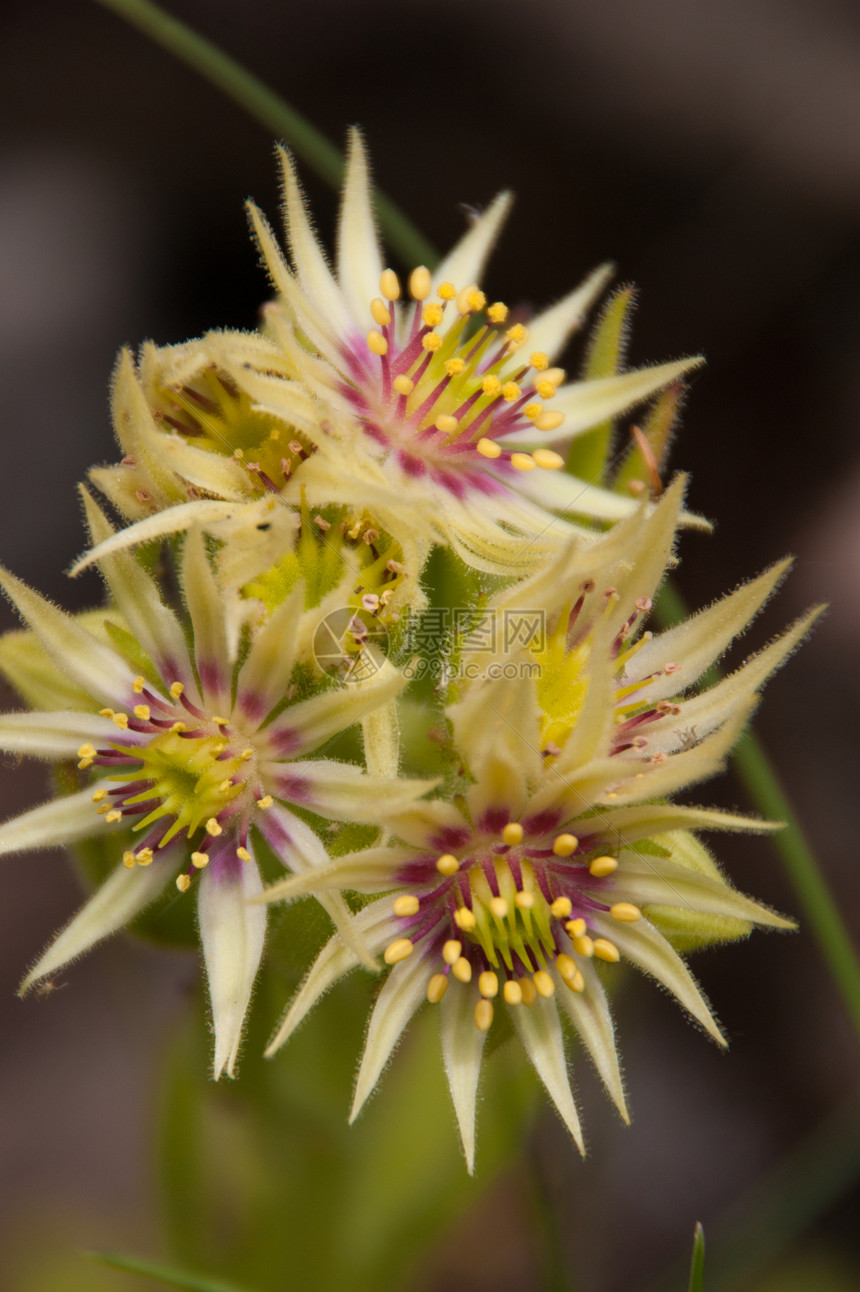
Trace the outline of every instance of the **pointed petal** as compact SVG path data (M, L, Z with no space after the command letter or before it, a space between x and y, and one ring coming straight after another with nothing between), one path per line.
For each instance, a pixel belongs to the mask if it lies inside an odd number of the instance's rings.
M634 370L617 376L577 382L561 387L552 402L552 410L565 413L565 421L556 438L562 438L591 427L609 418L617 416L645 400L704 362L701 356L690 358ZM545 442L550 442L546 435Z
M262 891L262 884L255 860L241 862L232 850L223 852L211 861L199 878L198 911L201 939L212 1011L215 1040L213 1075L216 1079L222 1075L232 1076L240 1045L244 1021L263 951L267 915L265 906L248 902Z
M434 286L449 280L459 289L480 281L486 261L495 243L512 204L513 198L510 192L499 193L480 217L436 268L433 274Z
M180 533L196 525L206 526L234 516L242 504L228 501L200 499L171 507L121 529L96 547L85 553L71 568L70 575L74 577L93 564L114 553L135 545L172 534Z
M629 1122L613 1024L607 996L595 967L591 961L580 958L576 963L585 980L585 990L578 994L559 981L556 996L589 1054L607 1090L625 1122Z
M301 616L305 594L304 580L300 580L281 605L275 609L253 638L250 649L238 675L236 705L249 720L257 722L262 720L286 695L296 658L296 626Z
M591 308L612 276L615 267L610 262L598 267L580 285L561 300L528 322L530 352L535 350L544 352L552 362L563 350L572 332L580 328Z
M273 744L288 748L290 752L301 753L313 750L330 737L345 730L374 708L391 700L406 684L406 679L394 669L379 672L369 681L334 689L292 705L264 731L264 735L270 738Z
M228 660L224 604L209 562L202 533L198 528L190 532L185 544L182 562L182 584L193 627L194 649L199 679L206 703L224 709L229 705L231 676Z
M379 281L383 266L380 258L379 245L372 203L370 176L366 151L360 131L353 127L349 132L347 160L338 230L338 279L343 296L358 327L365 329L371 325L370 301L379 294Z
M623 879L617 883L618 900L631 901L641 907L652 905L675 906L681 909L729 917L764 926L788 930L795 927L794 922L786 919L732 888L725 880L696 873L665 858L633 855L626 854L623 863Z
M335 820L344 820L381 825L393 815L407 810L411 803L434 788L439 780L394 779L370 777L355 765L322 759L290 762L284 765L268 764L263 765L264 778L276 786L278 796Z
M0 855L48 847L65 846L101 832L117 833L113 826L105 824L102 818L96 814L96 806L92 799L92 789L88 788L74 794L55 799L27 811L0 826Z
M395 886L398 871L407 861L415 856L413 849L383 846L350 853L321 865L276 882L264 890L263 899L269 902L293 899L300 896L328 891L354 891L363 893L388 892Z
M376 1084L383 1069L394 1051L407 1024L425 999L429 973L424 956L413 954L409 959L394 967L381 990L371 1015L365 1046L357 1078L353 1104L349 1120L354 1121Z
M509 1006L509 1012L523 1047L581 1153L585 1151L579 1119L571 1091L561 1028L555 1000L539 999L531 1008L521 1005Z
M120 864L53 941L22 983L20 994L26 993L37 981L53 974L97 943L129 923L148 905L157 898L171 878L178 865L183 849L169 848L158 854L149 866L128 868Z
M72 758L83 743L101 743L115 739L118 730L110 719L85 713L67 711L56 713L16 713L0 715L0 751L46 758Z
M453 982L440 1003L440 1028L445 1069L469 1173L474 1172L476 1102L478 1085L486 1035L475 1025L474 1010L480 996L476 988Z
M283 149L279 149L283 180L285 225L294 266L302 287L317 308L325 315L333 328L342 333L354 328L342 296L327 264L325 257L312 229L303 193L298 183L291 156Z

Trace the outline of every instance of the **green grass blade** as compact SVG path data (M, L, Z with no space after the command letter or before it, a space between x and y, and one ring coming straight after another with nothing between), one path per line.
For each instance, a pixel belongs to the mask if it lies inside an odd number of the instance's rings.
M701 1223L697 1222L695 1230L689 1282L689 1292L703 1292L704 1280L704 1263L705 1247L704 1230Z
M252 1290L195 1273L114 1253L96 1252L85 1253L101 1265L124 1272L152 1279L187 1292L252 1292Z

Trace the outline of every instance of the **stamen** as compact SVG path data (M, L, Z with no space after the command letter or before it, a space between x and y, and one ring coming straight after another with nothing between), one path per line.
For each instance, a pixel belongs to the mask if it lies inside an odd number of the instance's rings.
M559 919L563 919L571 914L572 908L572 904L570 898L566 896L560 896L551 904L550 911L554 918Z
M578 838L572 834L568 833L562 833L555 838L552 850L555 855L562 857L570 856L575 851L578 846Z
M524 832L521 824L516 822L511 822L506 824L502 831L502 837L505 844L509 846L515 846L522 842Z
M187 874L183 873L176 877L176 886L180 893L186 892L190 886L191 881L189 876Z
M544 448L539 448L533 452L532 456L536 464L539 468L551 470L557 470L563 468L564 464L563 457L554 451Z
M503 997L506 1003L510 1005L516 1005L522 1003L523 999L523 993L522 988L519 982L515 980L510 979L505 982L503 989Z
M517 981L520 988L523 1002L527 1007L533 1006L537 998L537 992L534 983L530 977L524 976Z
M572 938L581 938L586 932L587 925L584 918L578 917L567 922L565 928Z
M585 935L572 938L572 944L576 953L586 958L591 958L595 952L595 943L589 936Z
M414 947L410 939L406 938L402 938L396 940L389 945L385 951L383 956L385 963L392 966L405 960L413 953Z
M615 920L621 922L630 923L635 922L642 918L642 912L636 905L626 902L619 902L614 904L610 908L610 916Z
M456 287L450 281L445 281L439 285L437 290L439 297L446 301L454 300L457 295Z
M380 298L374 298L371 302L370 310L373 320L380 326L388 326L391 322L391 312Z
M594 940L593 949L594 955L603 960L612 963L620 961L620 952L614 943L604 938L599 938Z
M546 411L541 413L536 417L535 422L537 429L546 432L554 430L561 426L565 419L565 414L559 411Z
M444 996L448 986L448 977L444 974L440 973L432 976L429 981L427 987L427 998L430 1003L438 1003Z
M392 385L396 393L406 398L414 390L414 383L408 376L401 374L394 378Z
M96 803L102 801L107 796L108 792L106 789L102 788L94 791L92 795L92 801Z
M489 374L483 378L481 387L484 394L490 397L496 397L502 389L502 385L498 377L493 374Z
M223 831L221 826L217 820L213 817L206 821L206 830L209 835L215 837L219 836Z
M251 855L248 849L243 846L239 846L236 851L239 859L244 862L251 862Z
M456 418L447 414L442 414L436 419L435 426L442 433L446 435L451 435L459 429L459 424Z
M389 347L386 338L378 331L372 330L367 333L366 342L369 350L374 354L381 357L386 355Z
M210 858L207 854L203 852L196 851L191 853L191 859L192 863L196 869L204 869L209 863Z
M399 280L395 272L391 268L386 268L382 273L380 277L379 284L381 295L389 301L395 301L399 299L401 295L401 288Z
M505 334L507 339L514 348L518 348L525 343L528 338L529 333L527 328L523 325L518 323L509 328Z
M456 873L460 869L460 864L457 858L451 854L444 854L437 859L436 866L437 870L444 876L449 877Z
M496 302L489 306L486 312L489 320L494 324L499 325L505 322L509 312L509 307L502 302Z
M472 967L470 962L464 957L460 957L452 967L452 974L462 983L470 983L472 976Z
M599 878L605 877L613 873L618 867L618 862L615 858L608 856L600 856L592 861L589 866L589 871L592 876Z
M508 403L512 403L519 399L522 393L521 389L516 382L511 381L504 384L501 389L502 399Z
M482 996L486 998L494 998L498 995L499 985L498 976L493 971L485 971L480 974L478 981L479 990Z
M443 339L438 333L430 332L424 335L421 342L423 349L431 353L436 351L443 345Z
M531 910L535 904L535 898L533 893L526 891L521 891L516 894L515 901L516 907L521 910Z
M442 949L442 957L446 963L452 966L455 965L460 958L462 950L462 943L458 940L452 939L445 942Z
M454 912L454 921L458 928L465 932L469 932L474 929L476 922L476 918L472 911L465 907L461 907Z
M272 806L274 800L272 796L268 794L257 800L257 806L264 810Z
M416 895L403 895L394 900L393 910L396 916L401 917L414 915L418 912L420 903Z
M476 445L477 452L486 458L491 459L498 458L502 453L502 449L500 445L491 439L485 438L481 438Z
M510 463L515 469L523 471L534 469L537 465L534 459L530 454L519 452L511 453Z
M424 306L422 313L422 320L425 325L430 328L435 328L441 324L444 316L443 307L434 301Z
M549 999L554 995L555 989L555 983L549 974L544 970L540 970L533 975L534 985L539 995L545 999Z
M529 357L529 362L534 369L541 371L548 369L549 365L549 358L543 351L535 351Z
M146 684L146 679L142 676L137 676L132 683L132 689L135 694L139 694L143 691Z
M419 266L411 272L408 282L409 291L414 300L419 302L424 300L429 296L432 289L432 280L429 270L424 266Z
M509 909L509 905L506 899L500 896L492 897L488 903L488 908L493 916L500 920L505 919L508 914Z
M485 1032L489 1030L493 1020L494 1010L492 1003L486 999L482 999L476 1004L474 1014L476 1025L481 1032Z
M141 704L134 707L133 712L135 717L143 721L148 721L151 715L150 706L143 704Z

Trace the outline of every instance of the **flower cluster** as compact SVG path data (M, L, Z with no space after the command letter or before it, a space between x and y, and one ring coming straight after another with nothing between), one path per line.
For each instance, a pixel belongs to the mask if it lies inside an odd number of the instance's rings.
M312 896L335 925L276 1031L268 1052L278 1050L328 987L359 965L386 975L371 1016L352 1115L364 1105L410 1018L425 1001L439 1007L446 1072L470 1170L474 1161L476 1095L486 1035L507 1017L572 1136L583 1145L569 1078L566 1035L578 1037L626 1119L625 1099L609 1004L614 964L625 960L661 982L719 1044L725 1039L680 953L788 921L733 890L695 832L769 829L768 823L673 801L675 794L717 772L755 707L762 685L807 632L814 611L717 684L700 679L757 614L788 568L782 562L676 627L658 633L645 626L683 524L703 524L683 509L684 479L661 488L660 437L635 432L646 480L612 470L607 438L598 482L571 471L579 439L645 403L659 424L697 358L569 380L557 361L607 283L606 268L535 318L486 296L478 282L510 202L501 194L434 271L418 265L402 280L380 257L362 139L352 135L333 271L315 236L290 158L283 154L288 262L256 207L251 222L275 291L257 333L213 332L196 341L119 357L112 406L122 461L93 469L90 480L123 521L117 529L87 487L82 489L91 546L76 568L96 563L107 586L102 609L68 616L4 571L0 581L27 627L0 640L0 667L30 708L0 717L0 749L53 761L58 795L0 827L2 853L98 839L108 874L23 980L25 992L170 893L194 891L214 1029L214 1076L233 1073L264 946L268 905ZM433 548L448 549L461 603L437 687L411 686L410 626L446 601L426 562ZM332 821L365 827L361 846L332 857L324 841ZM624 323L609 303L601 327Z

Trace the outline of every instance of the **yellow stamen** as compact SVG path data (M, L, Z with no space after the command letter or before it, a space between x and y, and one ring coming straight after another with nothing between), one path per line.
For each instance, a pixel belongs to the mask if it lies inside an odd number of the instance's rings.
M136 863L134 853L128 850L123 853L123 858L122 858L124 866L129 869L134 867Z
M546 400L550 399L556 394L556 388L552 382L545 378L535 382L535 389L540 398Z
M564 458L554 451L544 448L539 448L534 450L532 455L537 466L540 468L548 470L556 470L561 469L564 465Z
M104 818L107 823L114 823L122 820L122 812L117 809L113 809L108 811Z
M563 981L569 989L578 994L584 992L586 984L584 977L580 971L577 969L575 973L569 976L563 976Z
M524 833L522 825L517 822L511 822L506 824L502 831L502 837L505 844L509 846L513 846L518 845L522 841Z
M215 837L219 836L224 831L216 818L213 817L206 821L206 830L209 835Z
M576 849L578 845L578 841L577 837L569 833L562 833L554 840L552 852L557 856L566 857L572 854Z
M150 706L143 704L134 707L134 716L143 721L148 721L151 715Z
M554 918L559 919L563 919L571 914L572 906L570 898L565 896L560 896L551 904L550 911Z
M395 272L391 268L386 268L382 273L380 277L379 284L380 291L382 296L389 301L395 301L399 299L401 295L401 288L399 280Z
M537 351L530 354L529 361L532 367L539 371L543 371L549 368L549 358L543 351Z
M592 861L589 866L589 871L592 876L600 878L605 877L614 872L618 867L618 862L615 858L608 856L600 856Z
M111 715L111 719L118 728L125 729L128 727L128 716L124 713L115 713Z
M493 1020L494 1010L492 1003L486 999L482 999L476 1004L474 1014L476 1025L481 1032L485 1032L489 1030Z
M107 796L108 792L106 789L102 788L94 791L91 797L93 802L100 802Z
M446 963L452 966L457 963L461 955L462 949L462 944L459 940L451 939L444 943L442 950L442 956Z
M509 312L508 306L501 302L495 302L487 308L487 318L494 324L499 325L505 322Z
M457 980L463 983L467 983L471 981L472 973L472 967L470 962L464 957L460 957L452 967L452 973Z
M476 284L469 284L458 293L456 299L456 304L457 310L460 315L466 315L471 312L478 309L482 309L487 300L478 289ZM477 300L481 300L479 304L472 303Z
M544 376L544 380L548 380L552 382L556 388L566 380L566 371L562 368L556 366L545 371Z
M419 266L414 269L410 275L408 282L409 292L413 299L420 302L426 299L430 294L432 287L432 282L429 270L424 266Z
M367 333L366 342L369 350L374 354L378 356L383 356L387 354L388 348L388 342L384 336L378 331L372 330Z
M249 747L241 751L240 757L243 761L247 761L254 757L254 750Z
M422 311L422 319L424 324L430 328L434 328L441 324L444 314L443 307L435 302L431 302L424 307Z
M620 902L613 904L610 908L610 916L615 920L621 922L635 922L642 918L642 912L636 905L626 902Z
M419 899L413 895L403 895L395 899L393 906L394 914L399 917L414 915L419 911Z
M469 292L468 299L468 303L471 310L476 311L482 310L486 305L486 296L479 288L475 287Z
M231 791L233 783L230 779L226 779L220 783L218 787L218 792L224 794Z
M476 918L472 911L464 906L454 912L454 921L458 928L467 933L475 928Z
M133 680L132 689L135 694L139 694L145 689L145 678L142 676L138 676Z
M182 732L187 730L187 727L185 723L181 721L175 721L171 726L170 730L173 732Z
M448 414L442 414L436 419L435 426L442 434L450 435L457 431L459 424L456 418Z
M534 402L530 402L524 406L523 411L524 415L530 420L534 421L543 411L543 407L541 404Z
M440 298L446 301L450 301L456 298L457 292L456 287L450 281L445 281L439 285L437 290Z
M386 326L390 324L391 320L391 312L379 297L372 299L370 309L371 315L375 323L380 326Z
M515 402L521 395L521 389L516 382L511 381L504 384L501 391L504 402Z
M617 947L610 940L603 938L594 939L594 955L603 960L609 962L614 963L620 961L620 953Z
M448 977L444 974L440 973L432 976L429 981L427 987L427 998L430 1003L438 1003L444 996L448 986Z
M114 710L110 708L104 708L99 711L99 716L107 718L112 718L114 714Z
M229 725L229 719L225 717L221 716L213 716L212 721L215 725L221 727Z
M170 694L177 699L183 694L185 687L180 681L174 681L169 688Z
M509 904L505 898L499 896L491 898L488 904L488 908L493 916L499 919L505 919L509 910Z
M396 393L405 397L412 393L414 387L414 383L408 376L401 374L394 378L392 385Z
M516 324L507 330L506 337L513 346L518 347L525 343L529 335L528 330L523 324Z
M516 894L515 901L516 907L521 910L529 910L533 908L535 904L535 898L533 893L526 891L521 891Z
M244 862L251 862L251 855L248 849L242 846L237 848L237 857Z
M494 998L498 995L499 983L497 975L491 971L483 971L479 977L478 984L481 995L487 998Z
M466 365L464 360L459 357L453 357L445 362L445 369L448 376L453 377L458 375L464 371Z
M147 866L152 863L154 856L153 849L146 847L144 847L137 853L136 860L139 865L143 866Z
M509 979L505 983L503 989L503 997L506 1003L510 1005L516 1005L522 1003L523 997L522 987L518 981Z
M264 810L272 806L274 800L272 796L268 794L257 800L257 806Z
M482 390L484 394L490 397L495 397L501 390L501 383L498 377L493 374L489 374L482 379Z
M433 332L429 332L422 338L422 347L429 352L435 352L442 346L443 342L442 337L437 333Z
M460 864L457 858L451 854L444 854L439 857L436 863L437 871L448 878L459 870Z
M553 980L545 970L540 970L533 975L534 985L537 991L543 998L547 999L553 996L555 991L555 984Z
M580 938L586 933L587 925L584 918L578 917L567 922L565 928L572 938Z
M195 868L203 870L209 863L209 857L205 852L196 851L191 854L191 861Z
M385 963L392 966L405 960L413 953L414 947L410 939L406 938L402 938L396 940L389 945L385 951L383 956Z
M523 1003L528 1007L533 1006L537 998L537 992L534 984L530 977L524 977L519 979L519 984Z
M184 873L176 876L176 886L180 893L187 891L190 886L190 877Z
M537 466L533 457L526 453L516 452L511 454L510 463L515 469L525 471L533 469Z
M489 459L494 459L499 457L502 452L501 446L497 443L489 438L483 437L477 443L476 448L479 454Z
M535 424L538 430L546 432L554 430L561 426L565 419L565 414L559 411L544 411L535 420Z
M563 978L573 977L578 971L576 963L570 955L561 954L556 957L556 967Z
M572 944L576 953L586 958L590 958L594 955L595 945L591 938L587 934L581 936L572 938Z

